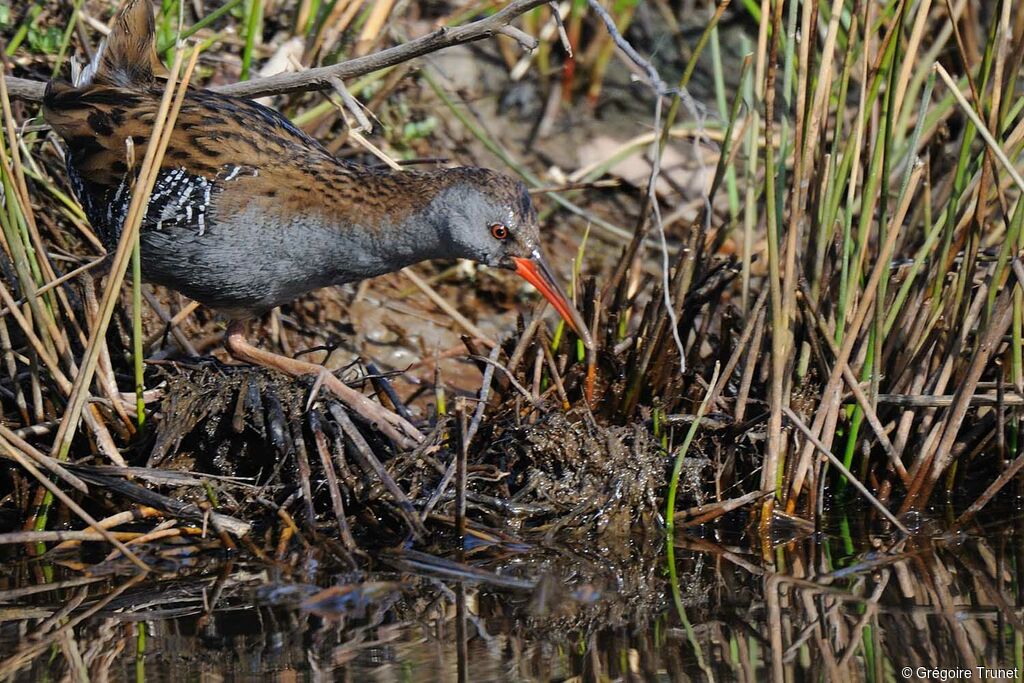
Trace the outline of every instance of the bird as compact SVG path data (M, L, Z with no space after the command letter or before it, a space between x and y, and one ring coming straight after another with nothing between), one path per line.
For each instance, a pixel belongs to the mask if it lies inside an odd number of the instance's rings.
M142 278L177 291L227 317L225 344L230 355L241 362L269 367L294 376L316 375L343 403L401 445L413 445L424 438L416 427L315 364L263 350L246 340L245 322L318 288L364 280L431 259L466 259L515 272L542 293L588 348L592 343L587 327L541 252L539 220L527 189L520 181L494 170L469 166L416 171L376 167L339 159L279 112L254 101L190 86L184 98L139 229ZM46 86L43 117L64 142L66 170L70 185L89 221L109 251L118 244L138 171L132 161L145 155L168 75L157 54L151 0L126 0L94 58L67 81L53 78Z

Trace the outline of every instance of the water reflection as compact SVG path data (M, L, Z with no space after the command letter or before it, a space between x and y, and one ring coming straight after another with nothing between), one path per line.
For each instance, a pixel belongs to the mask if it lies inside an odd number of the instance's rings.
M664 549L655 537L580 548L494 545L473 548L463 564L422 553L395 551L383 553L373 574L331 574L313 547L274 564L228 561L216 556L191 556L175 573L142 578L118 575L88 576L73 562L22 561L7 563L0 612L0 676L21 680L64 678L72 680L342 680L351 681L710 680L909 680L930 673L986 666L1021 675L1023 651L1020 514L1007 514L958 533L930 533L900 541L883 530L811 535L771 548L766 558L738 533L679 536L674 544L674 572L667 571Z

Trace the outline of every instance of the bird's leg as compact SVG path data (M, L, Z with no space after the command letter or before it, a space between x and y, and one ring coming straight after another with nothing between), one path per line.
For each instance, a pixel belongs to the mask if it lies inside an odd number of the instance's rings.
M324 386L351 409L373 424L402 447L412 447L423 440L423 434L405 419L350 387L320 365L273 353L253 346L246 339L243 321L233 321L228 328L225 339L226 350L237 360L278 370L293 377L312 375L317 376Z

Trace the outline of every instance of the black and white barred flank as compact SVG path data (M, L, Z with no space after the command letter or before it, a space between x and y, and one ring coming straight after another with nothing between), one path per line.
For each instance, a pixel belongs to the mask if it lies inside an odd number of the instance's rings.
M181 230L194 232L200 236L204 235L210 223L212 207L224 184L240 177L258 175L258 169L226 163L214 179L188 172L184 167L164 169L160 171L154 184L140 231L155 230ZM87 184L69 159L67 168L72 188L91 223L108 249L116 248L131 202L135 176L127 173L118 186L105 192L102 201L97 202L95 193L89 191Z

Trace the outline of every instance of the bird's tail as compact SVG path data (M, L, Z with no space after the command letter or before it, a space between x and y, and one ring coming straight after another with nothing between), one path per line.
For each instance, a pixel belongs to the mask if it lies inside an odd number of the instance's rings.
M75 86L81 87L96 83L121 87L143 86L152 83L156 77L166 75L166 70L160 61L156 49L155 22L150 0L126 0L113 23L110 33L102 43L93 60L78 73L73 75L72 81Z

